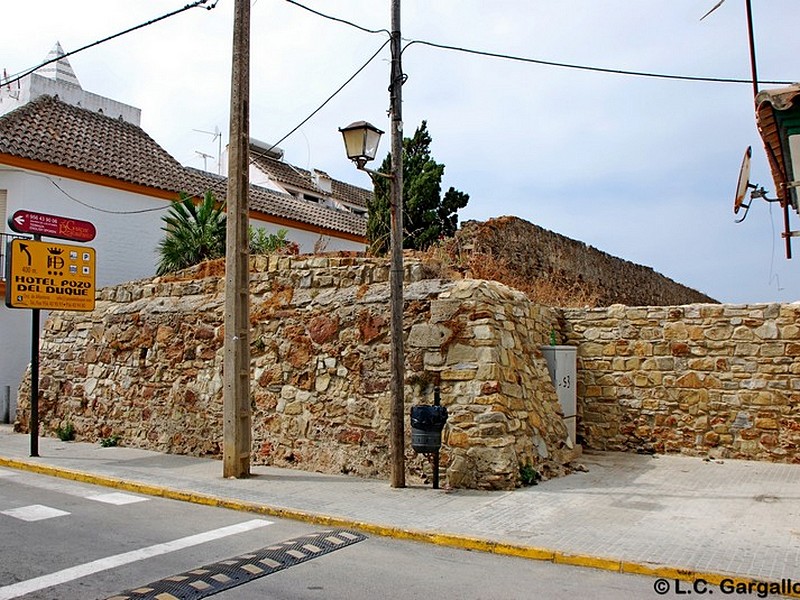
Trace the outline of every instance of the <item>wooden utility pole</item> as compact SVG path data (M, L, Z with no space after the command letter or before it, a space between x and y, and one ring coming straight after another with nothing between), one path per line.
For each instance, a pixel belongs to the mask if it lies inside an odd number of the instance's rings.
M405 487L404 382L403 297L403 152L402 89L404 77L401 64L400 0L391 0L391 54L390 113L392 169L391 192L391 227L390 236L391 256L390 279L391 319L391 428L390 434L391 470L391 486L397 488Z
M249 56L250 0L235 0L230 116L229 158L227 198L226 271L225 288L223 392L223 477L241 478L249 476L251 445L249 317L249 251L248 247L249 135Z

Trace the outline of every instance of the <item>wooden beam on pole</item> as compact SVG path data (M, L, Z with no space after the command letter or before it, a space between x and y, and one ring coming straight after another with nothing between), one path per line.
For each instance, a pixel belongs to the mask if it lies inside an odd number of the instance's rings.
M227 199L226 265L225 289L223 391L223 477L244 478L250 475L251 431L249 327L249 254L248 221L249 157L249 59L250 0L235 0L234 10L233 48L230 117L229 156Z
M390 277L391 329L391 426L390 430L391 486L397 488L405 487L404 367L403 312L403 156L402 92L403 76L401 61L400 0L392 0L391 11L391 54L390 113L392 169L391 192L391 225L390 238L391 254Z

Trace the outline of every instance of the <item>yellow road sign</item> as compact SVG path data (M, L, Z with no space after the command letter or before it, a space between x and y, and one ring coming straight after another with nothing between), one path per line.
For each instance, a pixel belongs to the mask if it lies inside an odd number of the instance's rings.
M16 308L77 311L92 311L95 305L95 270L96 256L94 248L23 239L13 239L8 243L7 262L6 293L5 303L9 308Z

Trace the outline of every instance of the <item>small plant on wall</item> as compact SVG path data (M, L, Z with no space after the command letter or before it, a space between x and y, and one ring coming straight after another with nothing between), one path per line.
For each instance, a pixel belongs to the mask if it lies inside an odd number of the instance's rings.
M520 481L523 486L528 486L537 485L541 478L540 473L529 463L524 464L520 464Z
M110 435L112 436L101 438L100 443L101 447L115 447L119 445L120 437L117 435Z

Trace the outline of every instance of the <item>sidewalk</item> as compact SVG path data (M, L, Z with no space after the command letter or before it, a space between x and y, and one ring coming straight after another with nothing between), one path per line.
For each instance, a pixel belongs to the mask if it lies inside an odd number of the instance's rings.
M252 468L254 476L244 480L222 479L222 462L121 447L103 448L96 444L65 442L52 438L39 438L39 458L29 458L30 438L0 424L0 468L25 469L150 494L325 524L356 528L370 533L612 570L683 579L702 578L712 584L731 576L754 581L800 580L800 466L732 460L715 461L675 456L646 456L618 453L585 453L580 462L589 470L511 492L447 491L421 487L392 489L387 482L258 466Z

